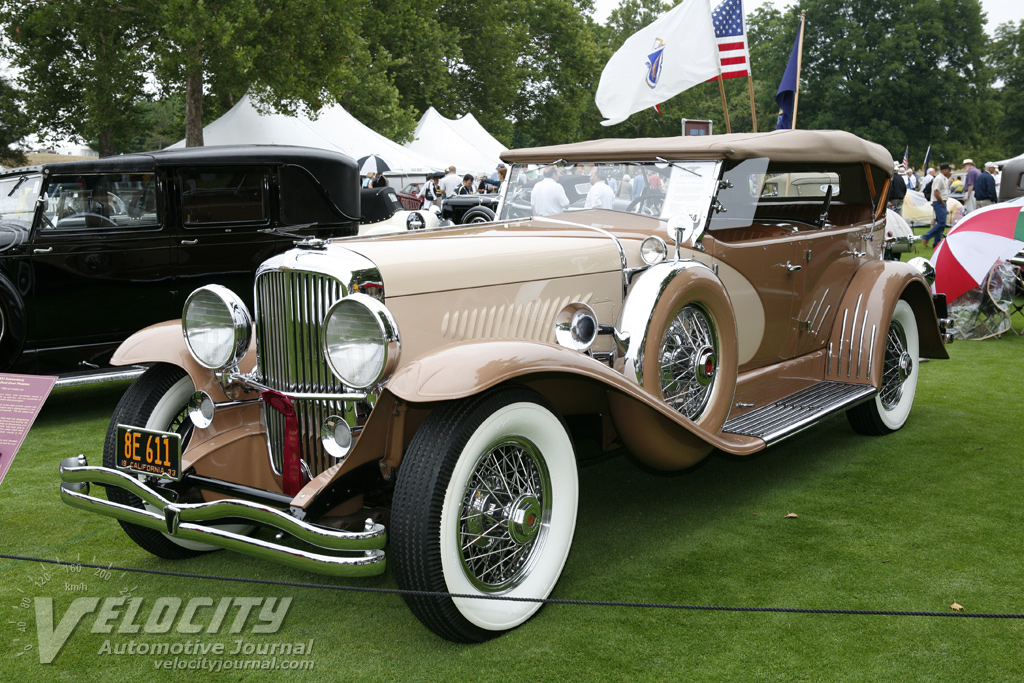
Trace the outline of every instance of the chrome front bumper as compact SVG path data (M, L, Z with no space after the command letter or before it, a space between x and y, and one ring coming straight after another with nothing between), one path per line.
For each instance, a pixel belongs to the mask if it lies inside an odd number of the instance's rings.
M268 505L235 499L193 504L180 504L170 501L131 475L110 468L89 466L83 456L64 460L60 467L60 498L68 505L158 531L174 538L208 544L316 573L340 576L368 576L384 573L386 532L382 525L367 520L364 531L354 532L332 529L307 523ZM228 520L243 520L257 525L272 527L310 545L326 549L361 554L333 555L311 552L216 528L207 524ZM120 487L143 500L148 509L137 508L89 495L90 484Z

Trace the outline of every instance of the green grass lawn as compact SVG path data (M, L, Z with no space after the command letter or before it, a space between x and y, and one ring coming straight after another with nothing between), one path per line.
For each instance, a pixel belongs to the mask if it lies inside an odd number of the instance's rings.
M841 416L751 458L714 456L690 471L670 476L650 474L624 456L600 460L580 470L581 503L574 547L553 598L687 604L948 612L955 601L972 613L1024 613L1024 479L1022 475L1024 338L1011 333L1002 338L950 345L951 360L923 364L914 412L903 430L881 439L858 436ZM551 605L523 627L483 645L463 646L442 641L418 623L398 596L83 570L0 559L0 665L10 681L137 681L194 678L195 672L156 671L155 662L169 657L103 654L104 644L218 642L230 651L239 637L256 644L314 641L312 671L227 671L201 674L213 680L403 681L408 680L742 680L973 681L1020 680L1024 632L1023 620L719 612ZM0 488L0 547L4 553L113 565L289 581L394 588L390 572L374 579L344 580L317 576L223 551L186 561L164 562L135 546L112 519L77 511L59 502L57 465L62 458L82 452L98 463L107 421L126 384L54 390ZM76 597L117 597L122 591L145 599L144 616L157 598L276 596L294 598L286 619L276 634L240 633L133 635L92 633L95 618L87 615L51 665L41 665L35 650L35 611L19 609L23 600L51 597L57 622Z

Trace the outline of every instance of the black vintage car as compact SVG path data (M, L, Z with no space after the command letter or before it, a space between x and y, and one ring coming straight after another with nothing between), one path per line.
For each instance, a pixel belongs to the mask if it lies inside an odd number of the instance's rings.
M217 282L250 301L257 264L293 246L292 233L325 237L357 234L361 211L356 163L344 155L306 148L278 146L228 146L174 150L50 164L0 173L0 371L59 373L103 366L117 345L135 331L150 324L179 317L186 297L198 286Z
M443 199L441 207L441 219L448 221L452 224L458 224L481 223L494 221L498 202L498 194L473 194L469 195L453 196Z

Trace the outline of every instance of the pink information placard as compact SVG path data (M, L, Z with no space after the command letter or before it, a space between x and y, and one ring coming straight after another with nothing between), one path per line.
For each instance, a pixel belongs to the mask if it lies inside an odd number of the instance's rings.
M56 377L0 373L0 482L1 484L16 454L56 381Z

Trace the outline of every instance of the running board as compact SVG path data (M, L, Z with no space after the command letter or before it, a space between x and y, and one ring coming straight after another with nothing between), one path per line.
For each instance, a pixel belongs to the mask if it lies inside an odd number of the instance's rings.
M774 403L766 405L728 421L723 428L723 432L760 438L770 445L795 434L809 427L827 417L873 397L877 391L872 385L825 381L803 389Z

